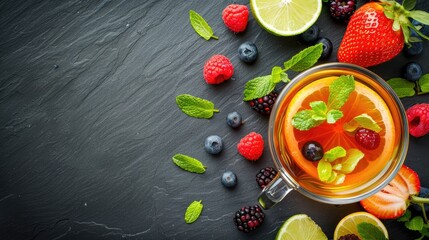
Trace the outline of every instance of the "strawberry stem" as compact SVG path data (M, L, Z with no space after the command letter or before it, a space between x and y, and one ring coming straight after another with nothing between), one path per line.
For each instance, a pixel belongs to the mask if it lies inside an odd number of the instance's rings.
M429 224L429 221L427 217L424 204L429 204L429 198L418 197L417 195L413 195L412 197L411 195L411 203L419 205L422 210L423 216L425 223Z

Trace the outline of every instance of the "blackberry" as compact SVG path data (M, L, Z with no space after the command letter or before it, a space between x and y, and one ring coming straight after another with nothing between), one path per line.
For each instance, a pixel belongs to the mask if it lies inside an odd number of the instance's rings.
M360 240L360 239L357 235L353 234L349 234L342 236L338 239L341 240Z
M355 12L356 8L356 0L329 0L329 6L330 14L334 19L347 22L352 14Z
M278 94L276 90L273 90L272 92L265 96L260 98L251 100L249 103L252 108L256 111L263 115L270 115L272 108L278 96Z
M264 188L267 185L273 180L277 173L277 172L274 168L270 167L266 167L266 168L261 169L256 176L256 181L260 187L260 188Z
M234 222L237 227L237 229L244 232L248 232L252 231L256 229L263 223L265 215L264 214L262 210L258 205L253 205L255 206L249 206L243 207L239 210L236 213L234 217Z

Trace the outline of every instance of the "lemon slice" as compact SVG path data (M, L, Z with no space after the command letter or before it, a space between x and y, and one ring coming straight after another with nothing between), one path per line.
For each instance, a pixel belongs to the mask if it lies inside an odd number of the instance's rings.
M342 236L349 234L354 234L361 238L362 238L359 234L357 229L357 225L360 223L364 222L372 224L379 228L384 234L387 239L388 239L388 233L386 228L384 225L378 218L371 214L367 212L356 212L350 214L346 216L338 223L334 232L334 240L338 239Z
M275 239L278 240L326 240L328 239L324 232L321 229L310 217L305 214L298 214L293 216L286 220L286 221L279 230Z
M250 0L251 10L255 18L263 28L274 35L285 36L290 36L302 33L315 23L321 13L322 5L322 0Z

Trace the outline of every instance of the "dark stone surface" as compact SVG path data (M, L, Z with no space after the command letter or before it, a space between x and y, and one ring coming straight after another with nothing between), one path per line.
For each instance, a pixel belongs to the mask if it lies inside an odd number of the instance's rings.
M257 76L269 74L272 66L279 65L305 47L296 37L276 37L262 30L251 15L245 33L234 34L225 27L221 19L221 10L231 2L221 1L24 1L9 1L0 2L0 239L273 239L284 220L295 214L306 213L318 223L330 238L338 221L348 213L362 210L359 204L332 206L313 201L293 192L274 209L266 211L266 221L259 230L247 235L237 231L232 221L234 212L242 206L255 204L260 190L255 181L255 175L260 168L272 165L267 148L260 160L254 163L245 160L236 152L236 145L241 137L252 131L261 132L266 140L268 119L260 116L241 101L245 82ZM213 54L223 54L230 58L235 68L234 78L218 86L208 86L202 78L203 63ZM183 92L213 101L220 110L211 120L189 118L176 107L175 97ZM417 139L412 137L406 163L420 174L422 185L429 186L428 136ZM330 38L334 45L334 52L330 59L321 62L333 62L345 28L344 24L336 23L329 17L325 6L317 23L321 29L321 35ZM191 8L200 13L212 27L219 40L206 41L198 36L189 24L188 12ZM177 153L187 154L201 160L207 167L207 172L202 175L185 172L174 165L170 158ZM369 69L386 79L399 76L401 66L410 61L401 54L389 62ZM246 40L256 42L260 55L256 63L249 65L238 61L237 47ZM204 138L211 134L218 134L224 138L225 150L218 156L212 156L203 151ZM189 226L183 221L185 209L194 200L202 200L204 207L201 217ZM411 239L417 236L394 220L385 221L392 239ZM232 170L238 175L239 185L233 190L225 189L220 182L220 176L226 170ZM230 111L240 111L246 124L237 130L230 129L224 120ZM423 55L413 60L422 64L425 73L429 73L429 46L426 42ZM429 94L403 99L405 108L419 102L429 102ZM429 1L420 1L416 8L429 11ZM247 5L249 1L236 1Z

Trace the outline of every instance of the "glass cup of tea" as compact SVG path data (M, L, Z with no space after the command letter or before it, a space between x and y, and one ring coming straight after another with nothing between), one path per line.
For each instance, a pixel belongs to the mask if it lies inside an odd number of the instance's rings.
M270 116L268 134L269 147L272 159L278 171L277 175L262 191L258 199L261 206L267 209L280 202L292 189L313 200L330 204L345 204L357 202L376 193L386 186L396 175L406 158L409 140L407 117L401 101L389 85L380 77L367 69L355 65L343 63L328 63L313 67L299 74L284 87L277 99ZM343 104L334 103L348 91L348 97ZM350 84L352 79L354 86L352 90L343 86L345 81Z

